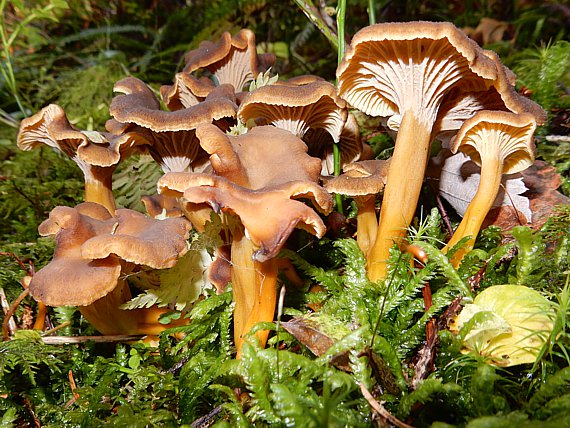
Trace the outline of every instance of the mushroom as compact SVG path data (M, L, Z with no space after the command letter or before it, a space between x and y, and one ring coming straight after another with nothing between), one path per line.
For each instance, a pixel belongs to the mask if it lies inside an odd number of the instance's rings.
M214 88L201 102L190 107L171 112L160 110L160 103L147 85L139 79L130 77L116 83L114 90L121 93L112 100L110 111L115 119L107 123L108 128L129 136L140 144L145 146L155 161L160 164L163 172L185 172L195 170L201 171L208 167L208 155L200 146L195 131L198 124L214 122L225 129L230 127L228 120L235 117L237 108L232 86L226 85ZM203 231L205 223L210 217L211 208L203 207L203 209L185 213L198 231ZM174 200L167 205L176 205Z
M401 244L415 211L429 154L433 128L438 116L438 110L446 94L454 88L467 92L486 91L497 78L497 66L477 45L452 24L428 22L378 24L364 28L355 35L347 52L337 70L339 93L349 104L369 115L388 117L387 124L391 129L399 129L385 188L377 238L370 253L368 261L368 276L373 282L385 277L389 249L394 243Z
M509 112L483 111L478 113L472 118L466 121L452 142L452 150L455 154L458 150L471 157L474 162L481 167L481 175L478 189L473 199L470 203L460 224L443 250L445 254L463 238L469 236L468 242L454 253L451 259L453 265L457 267L463 258L473 247L481 226L497 195L503 174L511 174L519 172L534 164L535 150L533 140L533 134L536 127L536 117L529 113L514 114Z
M215 122L235 117L237 108L233 91L230 86L222 86L211 92L205 100L194 106L171 112L160 110L160 104L150 89L139 79L130 77L117 82L114 88L115 92L122 93L113 99L109 111L116 121L123 124L132 124L120 130L142 144L146 144L151 155L161 166L164 172L174 171L178 172L189 171L193 166L203 164L207 157L206 153L201 149L195 135L195 129L199 124ZM115 123L108 127L118 127Z
M159 268L171 267L187 251L186 240L189 230L188 222L184 219L168 219L163 221L140 218L144 215L128 210L117 210L117 216L112 216L102 205L86 202L74 208L61 206L53 209L48 219L39 226L39 233L44 236L55 236L56 244L53 260L34 275L30 284L30 293L37 300L49 306L77 306L84 317L102 334L157 334L166 327L158 323L158 317L165 311L155 307L148 309L122 310L118 307L132 297L128 285L121 276L131 273L136 266L143 265Z
M59 105L51 104L32 116L22 120L17 139L18 148L27 151L44 144L61 151L72 159L83 172L85 180L85 201L99 203L106 207L111 213L116 209L114 197L112 193L112 175L121 158L132 152L136 142L127 135L116 135L91 131L80 131L73 127L69 122L63 109Z
M359 126L354 115L349 112L346 122L343 127L339 138L340 162L340 166L343 167L355 161L369 159L372 157L371 148L365 143L361 142L360 130ZM309 148L309 155L322 159L322 164L321 175L326 176L330 176L334 175L334 141L331 135L322 128L310 128L303 138Z
M170 86L166 84L159 89L164 103L170 111L179 110L191 107L203 101L215 87L214 83L205 76L199 79L187 73L182 72L175 75L174 84Z
M375 197L384 187L389 165L389 160L367 160L348 164L343 168L343 174L325 183L324 187L329 192L353 197L358 209L357 216L357 242L359 247L366 256L376 237L378 222L375 205Z
M159 193L183 195L183 201L194 204L207 203L217 211L227 213L240 219L240 223L233 228L231 249L232 281L236 305L234 313L234 336L239 357L244 336L258 321L273 321L276 302L277 276L277 262L275 257L295 227L299 227L319 237L324 235L326 228L320 217L304 203L290 198L308 198L325 214L332 210L332 197L317 184L320 168L320 161L307 155L307 147L302 141L287 131L270 126L258 126L239 136L228 136L212 125L203 125L198 128L197 133L203 147L209 153L212 166L217 175L193 173L168 173L160 179L158 185ZM261 331L256 333L264 345L268 336L268 331Z
M224 32L217 44L207 40L201 43L198 49L188 52L185 56L185 62L184 73L196 73L201 70L207 70L211 75L215 85L232 84L236 92L241 92L247 84L256 78L260 71L268 69L275 60L275 56L271 53L258 55L256 51L254 32L247 29L241 29L233 38L229 32Z
M272 85L260 87L246 96L241 103L237 114L239 119L246 124L254 121L262 125L271 124L279 128L287 130L298 137L303 139L308 130L317 128L324 129L331 137L334 142L338 143L343 128L347 119L346 103L339 98L333 85L325 81L316 81L305 85Z
M514 113L522 113L527 112L533 114L537 121L537 125L545 124L547 117L545 111L536 103L517 92L515 86L515 74L503 65L495 52L484 50L483 54L496 63L498 75L488 90L477 92L464 92L459 88L451 90L444 98L440 107L433 133L435 137L442 141L444 149L450 147L449 141L457 132L465 120L469 119L479 111L485 110L502 111L510 111Z

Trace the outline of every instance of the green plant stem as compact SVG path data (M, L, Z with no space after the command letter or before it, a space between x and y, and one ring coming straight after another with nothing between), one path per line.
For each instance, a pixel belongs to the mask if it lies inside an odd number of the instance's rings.
M310 20L316 26L332 45L334 49L338 49L338 37L330 27L326 24L321 15L318 9L311 0L294 0L295 2Z
M373 25L376 23L375 8L375 1L373 0L368 0L368 11L369 21L369 25Z
M339 0L337 7L337 25L338 45L337 49L338 55L337 63L340 64L344 56L345 50L345 27L346 5L346 0ZM333 145L334 176L340 175L341 167L341 159L339 143L335 142ZM335 202L336 208L339 213L343 214L342 200L342 196L336 193L335 198Z

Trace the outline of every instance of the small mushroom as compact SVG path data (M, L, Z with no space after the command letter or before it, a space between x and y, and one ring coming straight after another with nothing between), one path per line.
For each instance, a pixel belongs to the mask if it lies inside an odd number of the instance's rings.
M216 87L212 81L205 76L199 79L187 73L181 73L175 74L174 85L165 85L160 88L160 92L164 103L169 110L173 111L191 107L205 100L212 90Z
M76 306L89 322L103 334L142 334L156 335L166 327L158 323L158 317L165 311L154 307L149 309L122 310L118 307L132 297L128 285L121 276L131 273L136 266L143 265L160 268L170 267L187 251L186 242L189 226L185 219L168 219L163 221L148 219L142 220L143 215L129 210L118 210L118 217L113 217L102 205L87 202L74 207L56 207L39 227L40 235L54 235L56 244L53 260L34 275L30 284L30 293L37 300L49 306Z
M113 99L110 108L110 113L118 123L131 124L121 129L115 124L107 125L117 129L139 142L146 145L150 154L161 166L164 172L181 172L191 170L194 166L203 164L207 157L206 153L201 149L195 135L195 129L199 124L216 122L235 117L237 108L232 89L228 86L222 86L211 92L205 100L194 106L172 112L160 110L160 104L148 86L138 79L130 77L117 82L114 88L115 92L122 93Z
M534 115L538 125L544 124L547 118L545 111L536 103L517 92L515 86L515 77L511 70L504 66L495 52L484 50L484 55L495 62L497 69L497 78L487 90L479 92L464 92L459 88L451 90L443 99L434 128L433 135L443 142L443 148L449 148L449 142L466 120L474 116L477 112L485 110L500 111L509 111L515 113L530 113Z
M371 149L367 144L363 143L361 139L359 126L354 115L349 112L346 122L343 127L339 138L340 162L341 168L355 161L370 159L372 154ZM309 148L309 155L322 159L322 164L321 175L326 176L330 176L334 175L334 141L331 135L322 128L310 128L303 138L307 144Z
M279 128L287 130L298 137L303 139L308 130L317 128L322 129L329 133L334 142L338 143L343 128L347 119L346 103L339 98L333 85L325 81L316 81L305 85L272 85L260 87L246 96L241 103L238 112L239 119L246 124L250 121L254 121L262 125L271 124Z
M377 238L372 248L368 262L368 275L371 280L376 281L385 277L389 249L394 243L401 244L415 211L429 154L433 128L437 120L439 108L446 94L456 87L464 92L478 92L487 90L497 78L497 66L477 45L452 24L428 22L408 22L379 24L364 28L354 36L345 56L337 70L339 93L349 104L369 115L387 117L387 124L392 129L399 129L385 188Z
M375 197L384 187L389 165L389 160L368 160L353 163L346 165L343 170L343 174L325 183L324 187L329 192L353 197L358 209L357 216L357 242L359 247L366 256L376 237L378 222L375 206Z
M242 91L258 74L271 66L275 60L275 56L271 54L257 54L256 50L254 33L247 29L241 29L233 38L229 32L224 32L217 44L207 40L201 43L198 49L188 52L185 57L186 64L184 68L184 73L196 73L201 70L207 70L212 77L215 85L232 84L236 92Z
M466 245L456 251L453 255L451 261L456 268L463 258L473 247L481 226L497 195L503 174L510 174L519 172L534 164L535 150L533 140L533 134L536 127L536 117L529 113L516 114L508 112L483 111L478 113L472 118L466 121L452 142L452 152L460 151L471 157L474 162L481 167L481 176L478 190L466 211L462 221L443 250L444 254L465 237L470 237Z
M18 148L27 151L44 144L62 152L71 158L83 172L85 180L85 201L99 203L105 206L112 213L116 209L112 188L112 175L121 158L130 155L137 143L127 135L116 135L91 131L80 131L73 127L69 122L63 109L59 105L51 104L32 116L22 120L17 139Z

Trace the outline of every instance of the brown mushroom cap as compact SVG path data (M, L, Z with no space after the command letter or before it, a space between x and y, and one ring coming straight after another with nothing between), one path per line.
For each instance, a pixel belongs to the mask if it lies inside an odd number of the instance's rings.
M303 181L318 182L321 167L321 161L307 154L307 146L298 138L289 132L272 126L258 126L239 136L228 136L212 125L203 125L198 128L197 135L203 148L211 154L210 161L215 172L233 182L249 189L259 189L292 181Z
M81 245L87 240L101 233L110 233L114 227L115 221L104 207L94 203L86 202L74 208L60 206L53 209L48 218L39 227L40 235L55 235L56 247L52 261L34 275L30 284L30 294L37 300L49 306L86 306L111 292L116 286L121 270L120 260L110 257L99 260L85 260L81 254Z
M272 124L277 127L287 130L301 138L312 128L320 128L326 130L331 136L334 142L338 142L347 117L346 103L338 97L335 86L325 81L316 81L305 85L271 85L260 87L246 96L241 103L238 112L238 116L242 122L247 123L251 120L265 124Z
M185 131L194 129L198 124L211 122L217 120L235 117L237 107L232 89L227 86L222 87L199 104L190 108L170 112L160 110L160 104L150 89L139 79L132 77L128 77L116 83L113 90L122 94L113 98L110 108L111 115L118 121L124 123L132 123L157 132L174 131Z
M82 245L81 252L84 259L105 259L113 254L123 260L139 265L147 266L156 269L164 269L174 266L179 258L183 256L188 250L187 242L190 226L189 222L183 218L171 218L160 220L149 218L135 211L120 208L117 212L117 225L111 233L98 235L91 238Z
M530 113L518 114L507 112L481 111L465 122L463 126L452 141L452 152L455 153L459 150L468 155L477 165L481 166L483 157L497 157L502 161L504 174L511 174L520 172L532 165L535 157L535 147L532 136L536 127L536 117Z
M141 144L147 145L149 153L161 166L165 172L175 171L180 172L195 168L203 164L207 156L205 152L200 148L194 129L200 124L226 120L235 117L237 108L233 88L227 85L221 86L211 91L205 100L194 106L184 109L171 112L160 110L160 104L150 89L140 80L133 78L127 78L118 82L115 86L115 90L125 94L114 97L110 110L116 121L133 125L121 129L115 122L108 125L112 128L125 133Z
M255 34L249 29L241 29L233 38L229 32L225 32L217 43L206 41L202 42L198 49L188 52L185 57L186 64L183 72L190 73L196 72L201 69L206 69L214 76L218 84L232 84L236 92L242 91L247 84L256 78L260 71L260 66L266 68L270 67L276 58L272 54L256 55Z
M310 208L302 202L290 198L310 198L318 208L328 214L332 209L332 197L321 187L311 182L289 182L271 188L252 190L241 187L222 177L196 173L192 174L168 173L159 180L158 189L162 193L164 189L179 190L184 187L184 201L197 204L206 202L217 211L229 212L239 217L247 232L248 237L260 249L254 252L254 259L260 263L275 257L295 227L301 228L319 237L323 236L326 231L326 227L318 215Z
M364 28L355 35L347 52L337 71L340 95L352 106L372 116L392 117L387 124L394 130L406 110L414 110L428 122L435 122L439 104L443 95L460 81L461 91L482 91L488 89L497 76L495 63L482 53L482 49L450 23L420 22L378 24Z
M165 85L160 88L160 92L164 103L169 110L178 110L191 107L203 101L215 87L214 83L205 76L199 79L187 73L176 73L173 85Z
M18 148L28 151L44 144L59 150L71 158L84 170L89 165L101 167L108 167L118 164L121 158L121 154L133 148L134 141L125 136L117 137L112 134L78 130L70 124L64 111L61 107L55 104L50 104L31 117L22 120L17 139Z
M356 196L375 195L381 191L385 186L390 160L366 160L345 165L343 174L328 181L324 184L325 189L331 193L341 194L354 197Z
M79 131L70 124L62 108L53 104L46 107L34 115L22 121L18 137L18 146L23 150L30 150L39 145L44 144L57 149L69 156L83 172L85 180L85 200L100 203L106 206L109 210L114 211L115 203L112 191L112 175L121 158L130 155L133 151L137 150L138 142L129 135L121 135L91 131Z

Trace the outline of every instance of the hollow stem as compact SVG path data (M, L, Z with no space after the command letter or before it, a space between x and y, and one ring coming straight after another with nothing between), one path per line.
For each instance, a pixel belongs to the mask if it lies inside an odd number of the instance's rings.
M375 209L375 197L373 196L365 196L355 197L354 199L357 205L358 210L357 215L357 243L359 247L365 255L368 253L376 238L378 227L378 221Z
M119 306L132 298L128 285L123 279L119 281L115 289L105 296L99 299L87 306L78 306L80 312L89 323L93 325L96 330L105 335L128 334L141 334L138 331L138 323L131 311L119 309Z
M245 236L243 232L239 231L234 234L231 251L232 267L232 283L235 303L234 316L234 339L237 351L237 358L239 358L244 339L244 335L248 333L257 322L268 322L273 320L277 296L277 263L275 258L262 263L253 261L253 253L257 249L251 241ZM264 347L268 337L269 331L258 331L256 334Z
M105 206L111 214L114 214L116 209L116 205L114 196L112 192L112 171L106 171L106 168L100 168L92 167L86 172L84 169L85 183L85 202L94 202Z
M187 320L183 318L179 320L174 321L167 325L161 324L158 318L169 310L166 308L160 308L156 306L149 308L142 308L130 310L126 310L120 309L120 306L132 298L132 296L127 282L123 280L119 280L116 288L111 292L105 296L97 300L90 305L77 307L81 314L94 326L96 330L105 335L143 335L155 337L167 328L186 324Z
M468 242L460 249L455 252L451 259L452 265L457 268L460 264L465 255L473 249L478 234L485 218L491 208L496 197L500 186L502 175L503 165L501 160L497 157L493 158L483 159L479 187L473 199L470 203L461 222L454 233L452 237L442 251L446 253L465 237L470 236Z
M430 123L420 121L412 111L408 110L404 113L396 141L394 152L389 169L381 209L377 237L369 253L367 265L369 279L374 282L385 278L387 273L387 261L389 257L389 250L394 243L401 244L415 212L421 189L429 153L432 127Z

